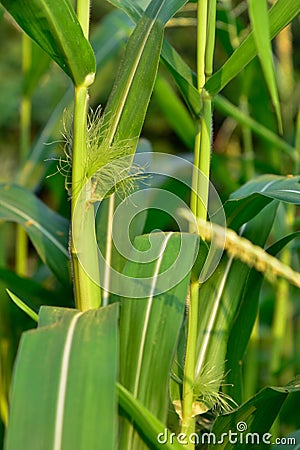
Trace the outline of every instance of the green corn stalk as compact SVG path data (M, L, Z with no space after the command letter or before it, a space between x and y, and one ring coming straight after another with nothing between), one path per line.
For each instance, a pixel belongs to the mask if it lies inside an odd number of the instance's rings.
M94 212L93 205L89 203L91 183L86 174L87 166L87 120L88 98L88 87L93 80L89 78L84 84L79 85L75 85L73 143L72 184L72 206L71 210L72 218L72 238L71 253L73 266L75 290L75 299L78 309L83 311L99 307L101 303L101 291L98 283L90 278L81 264L80 259L81 255L87 253L94 266L98 266L97 251L94 244ZM85 0L79 0L77 6L78 18L84 32L84 36L88 39L89 31L89 20L90 2ZM74 247L76 241L79 248Z
M22 96L20 112L21 135L20 148L20 160L23 165L26 160L30 146L31 114L31 99L28 93L23 92ZM27 276L27 264L28 242L27 235L23 228L18 224L16 234L16 272L20 275ZM31 41L29 37L23 33L22 38L22 66L24 79L30 70L31 62L32 61L31 54L32 49L31 45Z
M216 1L210 1L207 0L198 2L197 31L197 84L198 90L203 100L203 108L201 118L196 120L196 127L194 157L194 170L192 182L191 203L191 210L196 217L205 220L207 215L211 151L212 103L211 97L205 92L204 87L205 83L212 73L215 36L216 8ZM189 435L195 431L195 423L193 411L193 407L195 396L195 382L196 351L198 323L199 282L197 280L191 282L190 291L190 301L188 315L188 323L186 353L184 372L182 407L182 432ZM193 444L189 443L187 448L193 448Z

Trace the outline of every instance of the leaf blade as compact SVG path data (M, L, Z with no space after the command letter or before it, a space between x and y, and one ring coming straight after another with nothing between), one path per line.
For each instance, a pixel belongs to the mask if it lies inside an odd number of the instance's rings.
M115 449L116 429L116 408L117 402L115 385L117 372L117 332L118 304L84 313L78 311L59 308L41 308L39 329L23 334L14 376L12 397L11 414L6 437L6 450L21 448L36 450L42 448L46 450L58 450L64 448L74 448L90 450L105 448L111 450ZM99 427L99 417L103 417L102 426ZM26 407L26 418L22 413Z
M269 22L267 4L265 0L258 2L255 0L249 0L249 9L251 24L252 22L254 40L256 45L257 52L260 60L264 75L275 110L279 129L282 134L282 121L280 109L278 92L276 82L275 73L272 56L272 52L269 29Z

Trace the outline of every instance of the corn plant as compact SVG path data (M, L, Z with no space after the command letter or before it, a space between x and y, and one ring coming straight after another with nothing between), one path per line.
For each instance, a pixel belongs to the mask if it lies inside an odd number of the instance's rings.
M70 0L1 0L5 17L16 22L23 41L23 89L21 97L21 135L19 165L14 180L0 183L0 217L3 222L17 222L14 271L9 267L3 226L0 277L7 294L2 293L0 348L0 413L5 449L91 449L219 449L280 447L286 443L297 449L300 424L297 412L290 427L284 417L299 398L299 307L295 301L300 285L300 276L297 271L299 186L300 118L292 56L292 26L299 20L300 0L254 0L236 2L221 0L108 0L108 14L97 24L92 17L97 1L77 0L75 8ZM65 89L35 141L31 142L33 100L45 73L62 74L49 63L54 62L64 74ZM159 107L185 152L162 153L142 136L147 124L149 102ZM189 25L195 31L196 60L193 70L168 39L172 26ZM70 207L61 215L38 197L41 186L54 179L52 186L57 207L65 184ZM106 68L120 54L113 86L101 105L94 87ZM233 146L234 136L227 137L226 125L240 127L240 152L234 160L217 152L218 146ZM264 86L262 107L270 123L262 123L250 93L254 85ZM272 324L263 318L267 295L272 297ZM33 250L28 247L27 236L35 249L35 266L31 277L28 264ZM214 134L214 112L227 117ZM238 107L229 100L231 91L238 92ZM48 179L54 158L58 173ZM215 56L221 47L225 56L221 64ZM58 126L61 131L60 145L56 145ZM273 38L278 46L274 64Z

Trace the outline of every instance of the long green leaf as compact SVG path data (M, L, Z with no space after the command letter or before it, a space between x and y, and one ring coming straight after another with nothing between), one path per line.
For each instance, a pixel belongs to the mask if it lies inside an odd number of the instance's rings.
M92 84L96 70L94 53L89 43L85 38L82 30L72 6L68 0L32 0L29 2L25 0L2 0L2 4L13 17L23 30L36 42L40 45L43 49L64 71L73 81L77 85L83 84L87 85Z
M269 23L267 1L263 0L258 1L254 0L249 0L249 12L253 30L253 34L257 52L260 59L261 64L275 110L280 131L282 132L282 123L279 100L278 92L276 83L275 72L273 64L273 60L271 42L269 30Z
M32 319L37 322L38 322L38 314L24 302L12 292L7 289L7 292L12 301L22 310Z
M208 80L204 88L213 96L220 92L235 76L239 74L248 63L256 56L257 52L253 33L252 31L220 69ZM285 0L278 0L269 12L270 37L272 39L289 23L300 13L300 0L287 1Z
M231 272L232 280L232 284L231 291L228 292L228 298L235 298L238 289L234 289L234 279L239 289L239 307L236 311L234 318L231 325L227 348L226 361L226 370L227 374L226 379L226 391L239 405L244 399L243 394L241 374L242 366L244 355L258 311L260 289L262 285L263 275L252 269L237 263L235 273ZM278 206L278 202L271 202L255 217L247 223L242 235L257 245L264 247L272 227ZM241 266L244 276L241 277L239 271Z
M186 102L192 113L196 117L200 115L202 102L198 91L196 87L196 76L190 69L177 52L164 37L162 46L161 55L163 61L174 78ZM114 5L124 10L132 20L136 23L138 22L143 13L143 5L138 4L132 0L121 1L119 0L108 0ZM186 2L177 2L176 10Z
M228 384L227 391L239 404L242 399L241 375L242 365L248 343L258 310L259 300L259 294L263 278L261 274L252 269L249 273L244 286L243 294L238 313L235 318L229 339L226 359L227 363L226 367L228 371L226 381ZM260 241L268 228L268 223L274 213L270 210L271 204L265 208L265 211L257 216L252 222L255 223L255 227L252 231L252 237L255 233L258 235L257 230L260 230ZM292 240L299 236L299 231L284 237L267 249L268 253L274 256L280 251ZM251 223L248 227L247 233L250 238L249 232L251 231Z
M166 234L156 233L151 236L151 246L150 251L153 259L148 263L143 262L149 250L149 236L138 237L135 241L136 252L125 267L124 274L128 277L126 283L126 291L131 284L132 292L132 298L124 298L121 303L120 334L120 340L121 344L120 381L131 393L161 421L165 423L168 410L168 388L170 372L179 333L183 318L189 279L189 275L195 254L197 240L196 236L173 233ZM124 422L121 429L121 448L142 449L140 440L128 423Z
M50 450L69 449L80 450L115 450L117 403L116 389L117 361L117 339L118 307L116 304L108 307L83 313L76 310L42 307L38 329L24 334L21 341L13 380L10 417L6 438L5 450L15 450L21 448L25 450Z
M107 139L110 145L117 135L119 140L126 139L134 139L139 136L143 123L146 111L154 85L160 56L163 34L165 24L180 7L187 2L184 0L176 1L158 0L152 0L139 21L127 44L125 56L116 79L115 86L105 111L109 125L109 135Z
M24 188L10 184L0 184L0 218L4 220L16 222L20 224L28 234L34 245L40 257L63 283L69 285L70 283L69 262L68 245L69 225L67 220L52 211L32 193Z

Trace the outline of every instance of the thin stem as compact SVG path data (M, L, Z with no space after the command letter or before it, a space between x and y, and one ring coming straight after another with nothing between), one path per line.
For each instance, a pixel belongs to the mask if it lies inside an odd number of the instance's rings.
M86 147L87 111L87 87L75 87L74 124L72 179L72 246L71 250L74 276L76 307L82 311L99 307L101 302L99 282L96 275L100 276L97 270L98 263L94 224L94 210L93 205L89 203L90 187L90 181L86 179L87 155ZM93 269L93 276L85 271L87 267Z
M84 34L85 38L88 39L89 37L89 33L90 13L90 0L77 0L77 16Z
M215 36L216 14L216 0L210 0L208 8L207 31L207 37L205 57L205 69L206 79L212 75L213 71L213 59L215 43Z
M20 110L20 161L22 165L25 162L29 151L30 145L31 123L31 98L26 94L22 95ZM16 234L16 243L15 264L16 272L22 276L26 276L28 271L27 265L28 255L28 238L24 229L19 225L17 225ZM23 32L22 39L22 65L23 77L25 78L31 68L32 60L32 48L31 39Z
M212 72L214 45L216 2L215 0L198 0L197 51L197 83L199 92L203 98L203 109L201 118L196 123L195 143L194 152L194 169L192 179L191 208L196 217L201 219L206 220L207 215L209 184L211 143L211 117L212 111L211 98L202 90L208 77ZM186 354L184 372L183 388L182 411L182 431L188 435L194 432L195 428L195 421L193 416L194 387L198 322L199 292L199 282L197 280L191 283L190 292L191 292L190 305L188 313L188 325ZM187 447L189 449L195 448L193 444L189 443Z
M190 292L190 300L188 320L187 343L186 359L185 363L184 372L183 395L182 410L182 432L189 436L195 431L195 421L192 416L194 397L194 382L196 358L196 347L198 327L198 304L199 284L198 281L191 283ZM190 450L194 448L192 443L189 443L186 448Z
M198 14L197 18L198 22L197 31L197 79L198 89L200 93L201 93L206 80L205 71L205 57L207 41L207 24L208 4L208 0L198 0Z
M94 210L93 206L89 201L91 186L91 181L87 179L86 175L87 165L87 123L88 91L86 86L75 86L74 111L72 182L72 204L71 208L72 216L72 232L71 253L73 269L76 307L82 311L99 307L101 303L101 293L99 285L99 276L97 250L95 235L95 231ZM86 0L78 0L77 7L79 21L87 39L89 31L89 19L90 2Z
M198 183L198 194L197 217L206 220L207 216L208 199L209 191L210 162L211 160L211 132L212 124L211 120L212 112L212 106L210 98L205 98L203 102L203 110L201 119L201 131L199 167L201 178Z
M192 176L192 185L190 205L192 213L197 217L198 199L199 186L198 185L200 180L199 179L199 175L198 170L196 170L200 165L200 156L201 134L201 121L197 119L196 124L195 142L194 147L194 168Z
M296 157L295 158L295 174L297 174L299 173L300 165L300 107L298 110L296 126L296 130L295 147L295 153Z

